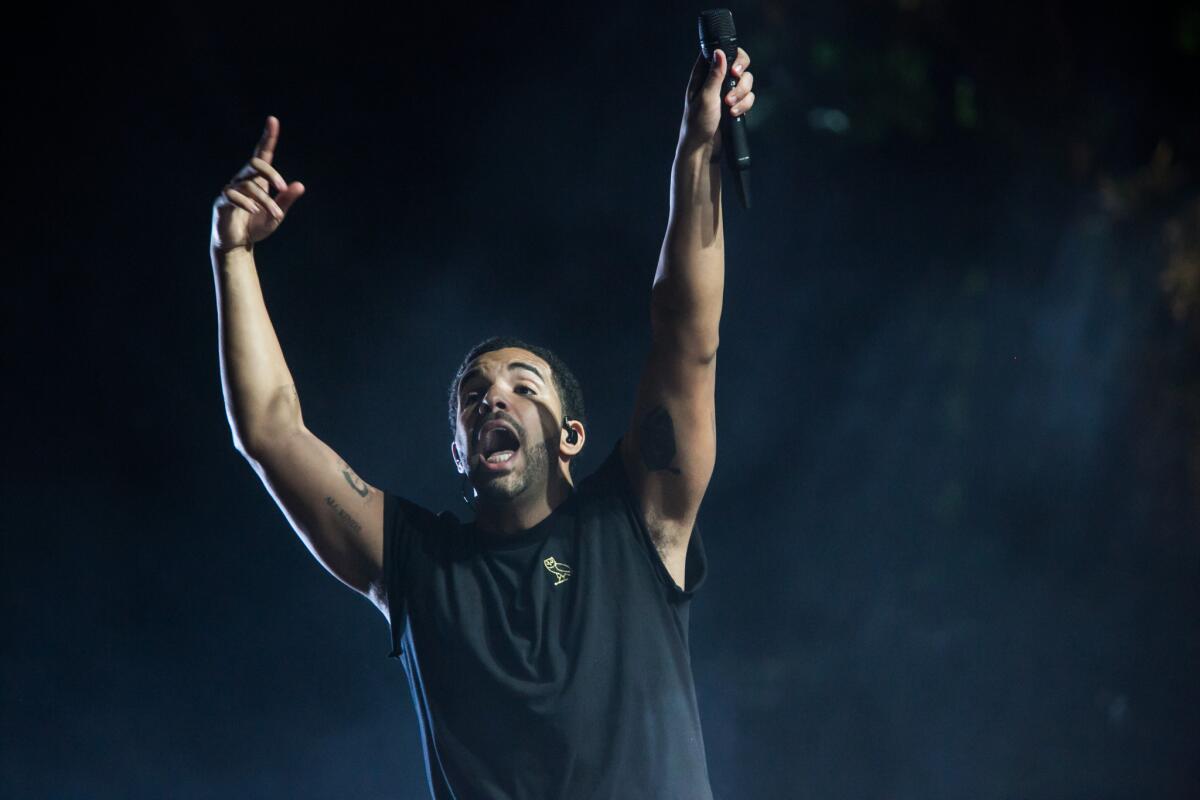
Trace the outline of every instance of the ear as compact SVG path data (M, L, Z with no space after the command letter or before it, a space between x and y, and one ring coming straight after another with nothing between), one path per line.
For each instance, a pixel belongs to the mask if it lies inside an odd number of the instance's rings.
M572 458L576 456L583 449L586 439L586 431L584 425L580 422L576 420L566 420L565 427L560 430L560 454L565 457ZM568 428L576 433L575 442L571 444L568 440L569 434L567 428Z
M452 441L451 448L452 457L456 466L456 471L465 475L467 471L464 461L460 456L456 441Z

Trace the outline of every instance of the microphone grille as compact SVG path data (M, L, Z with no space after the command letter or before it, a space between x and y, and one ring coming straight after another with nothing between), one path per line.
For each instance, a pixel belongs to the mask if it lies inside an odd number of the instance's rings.
M702 44L707 43L716 44L718 41L736 39L736 33L731 11L723 8L700 11L698 23L700 40Z

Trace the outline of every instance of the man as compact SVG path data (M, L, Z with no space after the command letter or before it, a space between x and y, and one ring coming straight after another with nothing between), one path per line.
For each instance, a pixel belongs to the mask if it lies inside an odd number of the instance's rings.
M390 621L393 650L407 672L422 732L429 787L434 798L711 798L688 649L688 601L704 577L706 558L694 523L715 462L715 368L723 285L719 136L725 57L718 49L711 64L699 58L691 75L672 174L671 213L652 289L652 338L628 429L600 468L576 487L571 467L587 439L581 391L569 369L549 350L510 339L490 339L468 353L451 386L452 456L476 512L467 524L371 486L304 426L294 385L264 305L252 248L276 229L305 187L287 182L272 164L280 123L270 116L256 152L214 203L211 252L217 289L220 357L227 412L236 442L311 552L336 577L373 601ZM725 101L735 115L754 105L748 54L740 49L731 69L738 82Z

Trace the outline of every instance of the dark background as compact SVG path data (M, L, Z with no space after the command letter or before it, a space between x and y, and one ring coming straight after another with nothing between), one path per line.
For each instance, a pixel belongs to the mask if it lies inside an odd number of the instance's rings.
M410 692L378 611L327 574L305 549L232 442L221 395L208 238L211 200L250 154L268 113L283 122L275 165L308 188L279 232L256 249L265 295L311 427L367 480L435 508L464 512L450 455L444 391L464 351L493 332L555 347L580 376L592 417L583 473L597 465L625 426L648 337L648 293L666 220L668 180L687 77L696 55L695 5L622 3L566 8L556 3L396 12L334 4L309 15L292 6L167 4L144 16L46 7L41 23L9 31L34 56L9 48L4 314L7 369L0 792L5 797L425 798L427 789ZM749 118L757 208L743 213L726 184L726 290L717 391L720 456L701 515L711 575L692 605L692 652L713 788L719 798L1123 798L1200 796L1200 100L1200 3L999 3L814 1L733 7L760 97Z

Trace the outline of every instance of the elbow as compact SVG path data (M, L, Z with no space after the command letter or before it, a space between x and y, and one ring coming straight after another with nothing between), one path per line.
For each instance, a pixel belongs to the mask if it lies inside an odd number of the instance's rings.
M234 449L247 458L253 460L252 452L256 443L256 438L251 427L243 423L239 416L234 413L233 409L227 407L226 415L229 426Z
M706 315L682 313L658 304L652 314L652 337L658 344L694 362L707 365L715 360L719 344L719 320Z
M227 415L235 449L249 458L257 460L255 456L279 441L303 429L303 420L294 387L290 385L277 390L267 401L254 404L227 404Z
M234 429L232 432L232 443L235 450L249 460L255 460L251 454L252 446L248 441L245 435Z
M285 453L285 447L290 437L283 434L269 436L265 436L246 442L243 446L238 448L239 452L249 461L253 464L259 464L272 461L272 454Z
M267 440L263 436L251 433L234 427L232 434L232 441L234 449L248 461L254 463L261 461L261 456L267 446Z
M715 332L690 334L668 329L668 331L656 331L653 338L656 344L665 351L673 353L676 357L691 363L709 367L716 359L719 341L719 337Z
M260 462L265 454L278 447L281 442L300 430L301 426L297 424L279 425L258 425L254 426L240 425L231 423L233 444L234 448L248 460L254 462Z
M710 366L715 362L717 353L717 345L715 339L711 346L705 346L683 350L684 355L697 364L703 366Z

